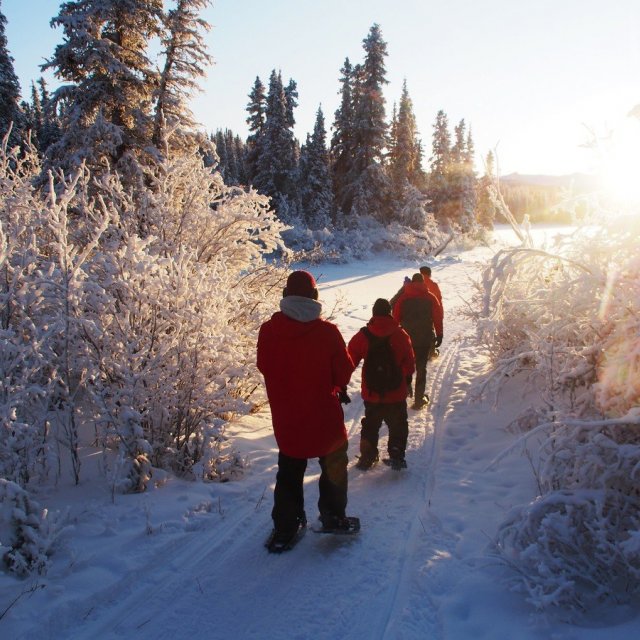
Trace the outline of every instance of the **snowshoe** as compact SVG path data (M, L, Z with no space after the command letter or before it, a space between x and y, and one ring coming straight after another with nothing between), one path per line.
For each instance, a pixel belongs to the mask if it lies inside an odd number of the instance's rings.
M414 410L419 410L426 406L430 404L430 399L428 395L425 395L422 399L418 400L417 398L411 407Z
M407 464L405 458L384 458L383 463L388 466L395 471L399 471L407 468Z
M312 528L315 533L324 533L342 535L354 535L360 531L360 520L356 517L345 516L344 518L331 518L324 521L321 520L321 526Z
M378 456L373 457L361 455L358 461L355 465L356 468L365 471L371 469L378 461Z
M293 549L306 532L307 524L306 519L300 521L298 528L293 532L279 532L273 529L269 537L265 543L265 546L269 553L281 553Z

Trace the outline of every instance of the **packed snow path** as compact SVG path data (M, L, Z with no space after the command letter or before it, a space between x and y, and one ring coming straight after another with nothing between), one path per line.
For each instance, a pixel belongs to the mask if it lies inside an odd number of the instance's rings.
M354 468L364 407L359 394L361 367L348 386L352 402L344 408L350 443L349 514L360 516L363 529L357 537L338 537L308 532L293 551L270 556L262 546L271 528L270 514L277 456L267 409L234 425L232 437L251 463L243 480L221 484L188 483L169 477L156 477L157 485L141 496L116 496L114 505L94 484L81 503L77 495L82 488L72 488L60 498L71 502L75 529L68 547L46 578L25 581L24 592L0 623L0 637L32 639L172 639L354 639L593 640L603 637L603 629L574 628L534 613L519 594L510 593L502 581L509 572L486 553L497 527L512 506L529 501L536 491L528 459L517 452L490 468L489 463L516 438L504 428L527 406L522 388L504 393L497 405L492 398L475 399L474 384L483 373L484 362L474 343L474 328L462 312L473 296L471 283L488 251L480 249L433 263L435 277L445 296L445 333L440 357L429 364L428 378L431 406L419 412L411 411L407 470L396 473L381 463L365 473ZM335 319L347 340L368 320L376 297L390 297L417 265L378 261L311 268L321 284L321 299L329 313L338 297ZM310 520L316 517L318 462L311 461L305 479L306 510ZM636 637L639 626L634 620L605 630L608 640ZM2 588L2 603L11 603L13 594ZM380 449L385 452L387 427L382 427ZM33 585L44 587L27 593Z

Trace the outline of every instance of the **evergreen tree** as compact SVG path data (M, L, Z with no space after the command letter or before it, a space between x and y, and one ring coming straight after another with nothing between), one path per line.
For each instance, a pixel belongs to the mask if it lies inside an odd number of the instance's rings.
M333 205L333 196L328 155L326 147L326 134L324 116L320 107L317 112L313 133L311 137L307 136L307 141L301 151L299 173L300 184L299 189L302 210L309 229L321 229L329 226Z
M454 223L464 229L464 212L465 166L465 147L466 125L463 118L454 128L454 142L451 148L450 159L448 170L448 194L446 210L446 216L449 222Z
M75 0L62 3L59 14L52 20L52 26L62 27L65 38L42 68L54 70L57 77L66 82L53 95L54 104L63 104L63 136L47 150L46 165L71 170L85 160L88 166L104 170L105 164L114 165L142 157L151 140L153 127L152 101L158 85L158 76L147 56L148 41L162 34L162 0Z
M238 185L243 184L244 178L243 162L244 150L244 146L240 137L236 135L229 129L218 130L212 138L219 158L218 169L223 177L226 185Z
M258 171L257 165L266 117L266 90L260 78L257 76L249 96L249 102L246 108L248 115L246 121L249 126L249 135L246 142L246 150L245 163L248 183L253 183Z
M298 98L297 83L292 79L290 79L288 85L284 88L284 92L286 105L286 117L288 125L292 130L295 125L294 109L298 106L297 99Z
M374 23L363 43L365 58L364 63L358 68L355 75L354 92L353 162L346 180L347 184L345 191L351 195L352 199L351 213L362 215L370 215L382 222L388 221L390 217L389 203L390 187L384 168L384 153L387 142L387 125L385 117L385 100L383 94L383 87L387 82L385 75L385 59L387 55L387 46L383 39L379 26Z
M483 228L492 229L494 224L497 211L492 194L492 189L494 189L496 180L495 169L495 161L493 152L489 151L486 157L485 166L485 172L482 178L478 181L477 196L477 221Z
M24 126L24 131L31 131L31 141L42 155L51 144L59 140L61 133L60 122L55 109L51 107L50 99L45 80L41 77L38 81L38 88L32 81L31 90L31 103L22 102L22 106Z
M440 110L437 114L432 142L432 154L430 160L430 171L428 187L428 193L434 216L438 222L446 222L448 215L446 210L451 196L450 190L451 142L448 126L448 119L444 111Z
M477 179L475 169L475 146L473 141L471 129L469 128L465 144L465 149L463 155L463 196L462 209L465 223L470 228L476 226L477 190Z
M5 32L6 18L0 9L0 142L11 126L12 130L9 142L10 146L17 144L20 138L22 126L22 122L20 106L20 85L13 66L13 60L8 51L8 45Z
M160 75L155 107L153 142L158 147L163 147L163 122L171 127L180 124L181 135L172 135L172 144L179 145L193 136L194 123L192 114L187 105L187 101L191 94L197 87L197 79L205 76L204 67L212 62L208 54L202 32L210 30L210 25L203 19L199 17L199 13L211 4L211 0L178 0L175 8L169 11L165 17L165 32L162 39L164 47L164 66Z
M253 183L258 191L272 198L272 204L283 221L289 220L295 213L292 209L295 197L296 145L291 124L293 120L293 102L288 100L283 86L281 74L273 70L271 74L267 99L265 122L260 142L258 146L257 173Z
M41 128L38 132L38 141L41 152L45 153L50 146L59 140L62 134L62 130L61 119L55 104L52 100L44 78L40 77L38 81L40 102L42 106L43 115Z
M331 142L330 154L331 170L336 207L342 211L350 211L352 202L347 189L347 177L350 173L352 168L354 151L354 105L353 96L354 70L347 57L341 70L342 75L340 79L341 87L340 93L341 97L340 107L335 111L335 117L333 127L334 131Z
M391 141L389 153L389 169L394 189L399 193L403 189L406 182L418 188L424 187L424 173L421 166L421 146L418 136L417 124L413 110L413 105L408 93L406 79L403 84L399 108L397 114L394 112L391 129Z

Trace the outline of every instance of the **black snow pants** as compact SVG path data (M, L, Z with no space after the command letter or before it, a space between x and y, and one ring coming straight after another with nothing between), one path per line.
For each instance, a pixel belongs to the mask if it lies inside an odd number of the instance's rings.
M278 458L278 469L274 494L274 502L272 517L276 531L284 532L295 531L300 520L305 518L303 484L308 459L291 457L280 452ZM348 476L347 471L348 458L347 453L348 443L346 442L338 450L319 458L320 469L318 509L323 520L334 516L344 518L347 502Z
M362 426L360 447L361 455L365 457L375 458L378 454L378 445L379 433L383 420L387 425L389 433L388 448L389 458L404 459L408 436L408 426L407 405L406 401L391 403L382 403L364 402L365 414L361 422Z

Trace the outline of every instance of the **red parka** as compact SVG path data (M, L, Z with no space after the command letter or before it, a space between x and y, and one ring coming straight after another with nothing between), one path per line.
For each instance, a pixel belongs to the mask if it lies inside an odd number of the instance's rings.
M264 377L272 414L272 419L275 436L280 451L286 455L297 458L321 457L335 451L347 441L343 411L336 392L347 385L354 368L339 330L334 324L320 318L304 322L290 317L278 311L260 327L257 349L257 365Z
M373 316L367 325L368 330L374 335L379 337L390 336L389 342L398 364L403 374L402 385L396 390L385 393L383 397L367 388L363 374L362 379L361 393L363 400L378 403L391 403L400 402L407 399L407 390L406 377L413 374L415 370L415 361L413 349L408 335L391 316ZM364 332L359 331L349 340L348 351L356 368L361 360L365 360L369 346L369 341Z
M442 294L439 285L428 276L423 276L425 284L430 292L434 294L440 303L443 308L442 298Z
M411 282L404 285L402 292L396 301L393 307L393 318L402 323L403 318L402 313L403 303L407 300L417 298L429 300L431 304L431 320L436 336L443 336L443 308L437 297L430 291L424 282ZM432 327L425 327L425 330L430 330Z

